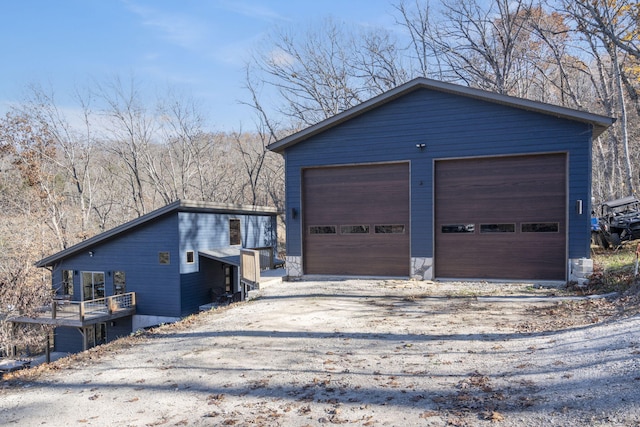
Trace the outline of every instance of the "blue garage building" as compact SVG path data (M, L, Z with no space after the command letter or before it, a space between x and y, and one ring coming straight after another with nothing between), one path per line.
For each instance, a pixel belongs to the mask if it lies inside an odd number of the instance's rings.
M268 148L283 155L286 163L287 265L289 276L320 275L387 276L450 279L474 279L564 281L585 275L590 267L591 142L614 122L613 118L422 78L418 78L335 116L274 143Z

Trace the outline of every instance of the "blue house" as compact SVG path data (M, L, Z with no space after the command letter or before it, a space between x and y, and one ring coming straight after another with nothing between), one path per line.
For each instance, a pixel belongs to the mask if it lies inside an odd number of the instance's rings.
M54 351L77 352L128 334L141 328L175 321L218 299L235 300L243 299L250 285L258 285L261 256L262 267L271 268L275 265L276 231L277 210L266 207L225 205L200 202L178 201L38 261L36 266L50 269L55 297L50 308L37 318L15 318L13 322L54 324ZM243 280L242 258L248 256L251 260L246 271L254 275Z
M287 265L289 276L334 275L412 277L424 279L475 279L561 281L585 277L592 268L590 257L590 220L592 139L598 137L614 122L613 118L423 78L419 78L270 145L269 149L283 155L286 163Z

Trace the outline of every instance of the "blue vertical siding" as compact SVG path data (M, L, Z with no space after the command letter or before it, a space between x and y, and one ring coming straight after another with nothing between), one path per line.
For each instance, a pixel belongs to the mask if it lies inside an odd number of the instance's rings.
M220 263L208 260L204 262L198 257L198 251L229 247L229 219L240 219L242 247L275 246L277 241L276 216L268 214L237 214L174 210L104 239L80 251L75 251L60 260L52 267L52 285L54 289L61 287L63 270L73 270L74 289L73 300L81 301L82 271L101 272L105 273L105 296L114 295L113 280L115 271L125 271L126 291L136 293L136 314L167 317L179 317L196 312L199 306L211 302L212 289L224 283L224 274ZM56 328L56 348L62 351L78 352L82 350L82 335L74 328ZM111 340L131 332L132 322L131 317L115 320L115 325L107 324L107 339ZM168 252L171 257L168 265L159 264L159 252ZM194 263L187 263L186 251L194 251Z
M263 215L247 215L182 212L178 214L179 219L180 249L180 267L181 271L180 290L181 311L183 315L197 311L199 306L211 302L211 292L216 283L217 273L212 276L206 274L199 264L203 261L197 256L198 250L204 250L228 247L230 239L229 232L229 220L234 219L240 219L242 247L256 247L275 246L276 241L275 216ZM186 253L192 249L195 253L194 263L189 265L186 261Z
M63 327L54 328L54 347L53 351L58 352L62 352L75 353L83 351L83 338L81 332L77 328Z
M107 323L107 342L109 342L128 335L132 332L132 316L126 316L128 317L119 318L114 320Z
M79 329L74 327L59 327L54 329L54 351L61 352L75 353L83 351L83 337ZM132 316L119 318L112 321L106 322L106 342L110 342L122 337L129 335L132 331Z
M126 291L137 293L137 314L159 316L178 317L197 311L199 305L210 302L209 280L200 273L198 251L229 247L229 219L240 219L242 247L274 246L277 240L275 215L247 215L200 212L173 212L129 230L86 250L67 257L55 265L52 271L52 284L54 288L61 286L62 270L74 270L74 300L81 300L81 271L105 272L105 292L107 296L113 295L113 271L124 271L126 276ZM169 252L171 262L167 265L161 265L158 258L159 252ZM194 251L194 263L187 263L186 251ZM89 250L93 251L93 256L89 256Z
M425 89L420 89L387 103L290 147L285 150L286 170L287 245L288 255L301 256L301 221L304 214L301 210L301 170L306 167L329 165L402 161L411 161L411 256L416 257L433 257L433 164L436 159L562 152L568 154L569 163L568 178L568 256L572 258L589 257L589 199L591 179L591 142L592 130L590 125L476 99ZM578 199L583 200L585 211L579 216L573 208ZM291 214L292 208L302 213L294 219ZM425 143L427 147L421 152L415 145Z
M167 215L123 233L110 240L102 242L91 249L94 255L89 257L88 250L64 259L52 272L54 282L61 279L61 270L69 269L78 272L74 277L74 300L81 300L81 271L105 272L105 292L107 296L113 295L113 271L124 271L126 276L126 291L137 293L137 315L180 316L179 278L180 264L178 237L177 215ZM170 265L160 265L158 256L159 252L170 252Z

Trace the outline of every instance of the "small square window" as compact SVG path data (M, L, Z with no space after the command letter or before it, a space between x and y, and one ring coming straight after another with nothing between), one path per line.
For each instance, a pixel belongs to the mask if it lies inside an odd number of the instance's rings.
M186 260L187 264L193 264L194 262L194 251L187 251L186 254Z
M167 265L170 264L170 253L168 252L159 252L159 263L163 265Z

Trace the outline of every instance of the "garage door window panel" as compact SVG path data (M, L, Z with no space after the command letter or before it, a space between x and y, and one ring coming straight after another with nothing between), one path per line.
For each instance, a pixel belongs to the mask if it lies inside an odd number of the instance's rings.
M369 234L370 230L370 229L369 225L342 225L340 228L341 235L342 234L348 235L353 234Z
M332 225L330 226L313 226L309 227L309 234L316 235L333 235L337 234L337 227Z
M405 232L405 226L400 224L396 224L398 225L377 225L373 228L375 228L375 234L404 234Z
M445 234L473 234L475 231L475 224L447 224L441 226L441 232Z
M515 223L501 223L497 224L493 223L494 224L480 224L480 233L484 234L501 233L515 233L516 229Z
M550 222L546 223L525 223L521 224L521 229L522 233L559 233L559 223L555 222Z

